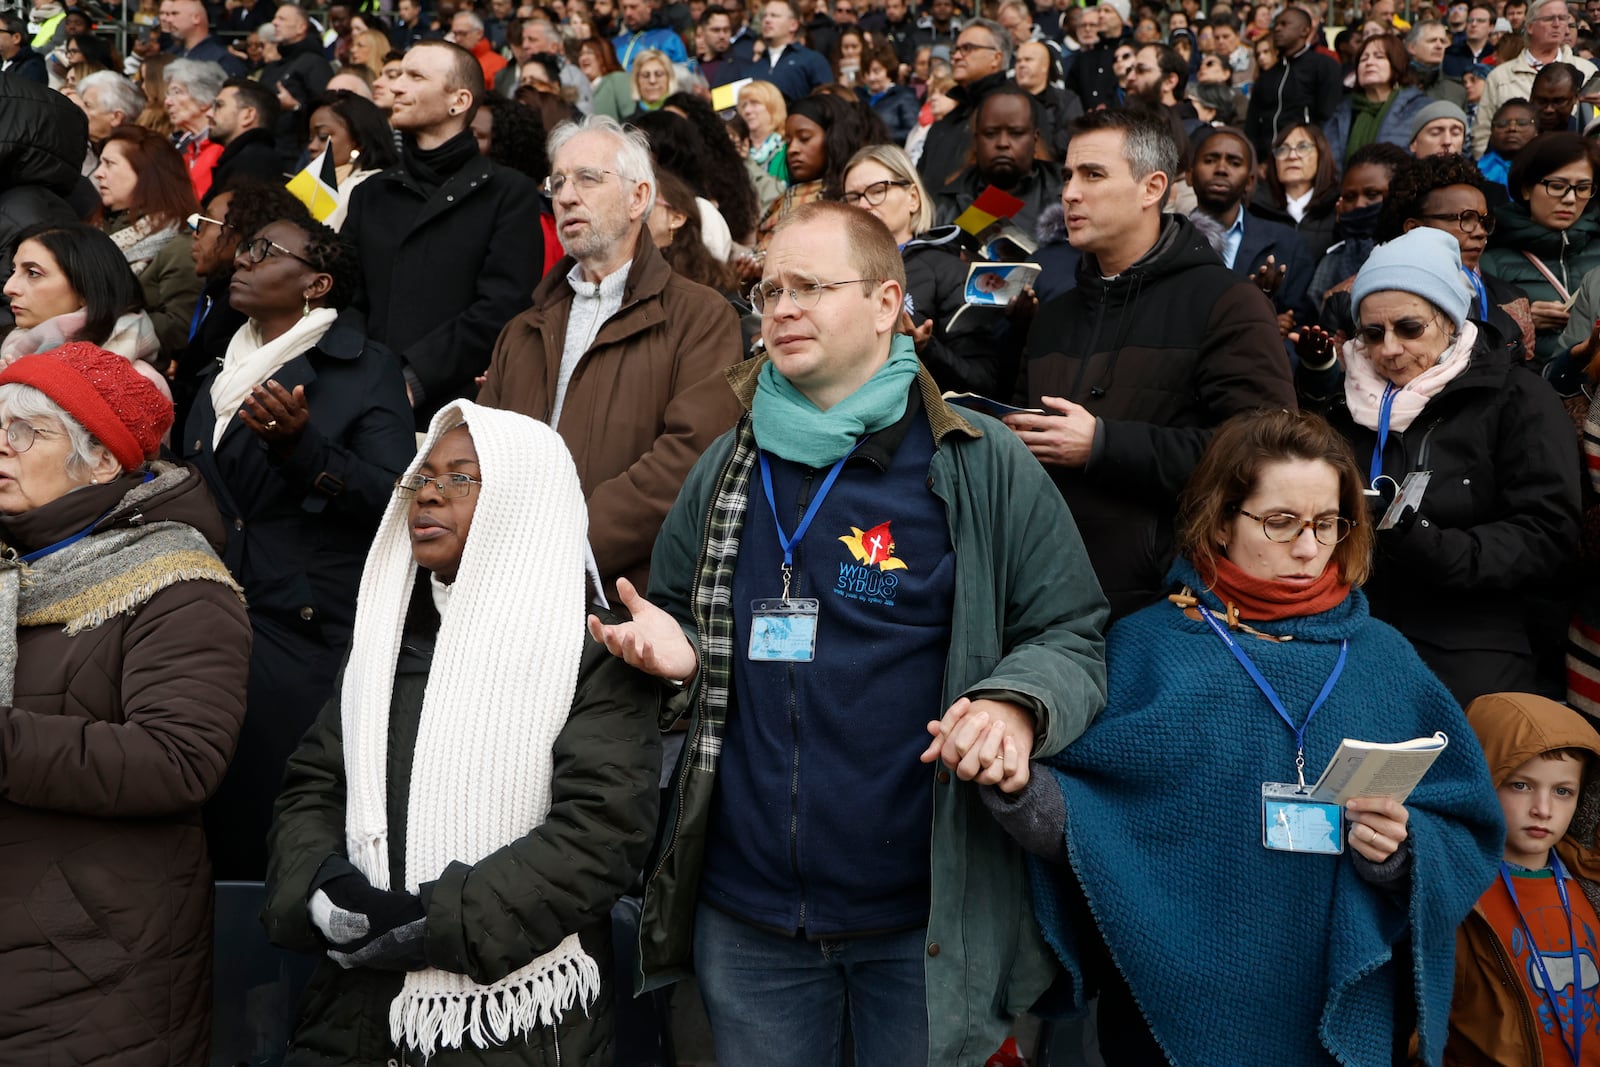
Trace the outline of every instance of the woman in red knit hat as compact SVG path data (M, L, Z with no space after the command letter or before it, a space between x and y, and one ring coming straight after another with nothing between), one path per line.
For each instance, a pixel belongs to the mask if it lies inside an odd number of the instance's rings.
M242 723L250 634L240 592L213 548L222 542L221 522L198 475L188 467L150 461L172 419L172 405L121 356L88 343L76 342L19 359L0 372L0 796L0 1016L0 1063L40 1063L65 1056L75 1064L164 1067L206 1064L211 994L211 872L200 822L200 807L222 778Z

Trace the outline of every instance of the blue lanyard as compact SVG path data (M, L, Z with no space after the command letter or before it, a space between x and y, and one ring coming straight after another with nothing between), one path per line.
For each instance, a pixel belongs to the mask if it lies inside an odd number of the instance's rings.
M67 538L17 558L23 563L30 563L69 546L86 537L108 516L120 506L120 502L104 512L83 529ZM147 483L155 479L155 473L146 470L141 483Z
M788 602L794 549L804 537L824 500L836 481L846 462L859 446L860 442L836 462L829 471L812 501L792 535L786 535L776 507L769 462L765 452L758 453L764 491L772 513L780 545L784 556L782 568L783 580L783 599Z
M205 318L207 317L212 306L212 300L211 296L206 296L196 304L192 318L187 340L192 342Z
M1296 766L1300 787L1304 789L1304 737L1312 719L1329 697L1344 668L1347 658L1348 640L1341 640L1339 655L1333 669L1306 715L1304 722L1297 727L1274 689L1209 608L1199 606L1200 614L1217 634L1283 720L1295 735L1297 750Z
M1375 489L1377 481L1382 474L1383 464L1383 455L1388 437L1394 399L1399 390L1392 382L1387 384L1380 405L1377 430L1377 442L1373 452L1369 469L1369 486Z
M1550 855L1552 874L1555 879L1557 893L1567 921L1573 970L1572 1027L1572 1041L1568 1041L1566 1029L1561 1024L1557 993L1548 973L1540 950L1518 901L1509 869L1503 861L1500 866L1500 876L1505 885L1527 940L1530 958L1537 969L1543 985L1544 996L1549 1001L1562 1043L1576 1065L1580 1064L1584 1021L1584 995L1580 954L1575 935L1575 924L1566 886L1566 872L1553 848Z
M1479 273L1468 269L1463 266L1462 270L1477 294L1480 314L1480 321L1487 321L1489 304L1486 289Z

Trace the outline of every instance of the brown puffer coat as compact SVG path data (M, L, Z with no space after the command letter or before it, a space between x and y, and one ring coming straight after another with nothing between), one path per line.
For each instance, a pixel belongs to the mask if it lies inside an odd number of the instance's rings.
M199 579L169 585L132 610L70 638L57 626L20 629L13 706L0 708L0 1064L171 1067L205 1064L209 1036L212 908L211 872L200 822L200 807L222 778L242 722L251 633L242 603L228 585ZM189 468L189 478L137 505L118 504L143 478L142 471L80 490L21 515L0 517L0 540L24 553L69 537L115 506L96 531L164 519L187 523L220 546L222 525L198 475Z

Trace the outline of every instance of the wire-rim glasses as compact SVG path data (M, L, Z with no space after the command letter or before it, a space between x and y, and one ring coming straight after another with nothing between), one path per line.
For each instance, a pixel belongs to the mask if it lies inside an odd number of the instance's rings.
M1238 514L1260 522L1265 537L1276 543L1291 543L1298 539L1304 530L1310 529L1317 543L1330 547L1335 546L1348 536L1356 523L1341 516L1327 516L1306 520L1289 513L1273 513L1263 516L1238 508Z
M403 493L414 494L421 491L426 485L433 484L443 499L457 499L467 496L471 491L473 486L482 486L482 480L457 472L434 477L418 474L400 477L394 484L395 490Z

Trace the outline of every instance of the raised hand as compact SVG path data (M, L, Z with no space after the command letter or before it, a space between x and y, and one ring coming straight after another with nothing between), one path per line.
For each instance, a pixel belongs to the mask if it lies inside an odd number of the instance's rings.
M589 633L613 654L635 668L673 683L681 684L691 679L698 669L698 659L694 648L674 618L650 602L625 578L618 578L616 585L619 601L632 617L631 621L607 625L594 615L588 617Z

